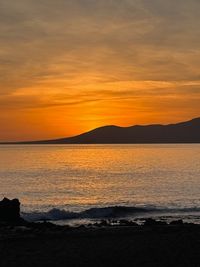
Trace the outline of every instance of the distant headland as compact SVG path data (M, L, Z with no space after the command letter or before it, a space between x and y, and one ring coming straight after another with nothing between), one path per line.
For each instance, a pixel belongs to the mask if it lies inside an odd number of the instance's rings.
M33 141L19 142L14 142L0 143L3 144L143 144L176 143L200 143L200 117L185 122L181 122L176 124L160 125L161 124L144 125L138 125L127 127L121 127L112 125L108 126L100 127L85 133L76 136L65 138L50 140Z

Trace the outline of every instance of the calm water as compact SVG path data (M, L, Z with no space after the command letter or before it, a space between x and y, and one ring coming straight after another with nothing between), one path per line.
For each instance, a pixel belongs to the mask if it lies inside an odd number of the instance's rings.
M60 220L70 218L69 211L77 213L95 207L97 208L117 206L144 207L148 210L165 210L187 213L187 215L195 214L196 216L200 214L200 145L193 145L67 145L69 146L59 145L9 146L0 146L0 197L19 198L22 204L22 211L36 215L35 211L42 213L52 210L47 214L53 218ZM108 210L97 209L89 213L98 217L98 212L108 212ZM65 214L60 210L66 210Z

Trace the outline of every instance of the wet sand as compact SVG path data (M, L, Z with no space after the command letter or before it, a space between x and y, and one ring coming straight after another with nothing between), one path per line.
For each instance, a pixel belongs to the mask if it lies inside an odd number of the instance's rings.
M87 228L83 227L75 229L64 227L49 226L31 227L0 227L0 267L10 267L15 266L20 267L39 266L67 266L71 267L86 266L98 266L135 266L140 267L144 266L153 267L174 267L200 267L200 226L196 225L184 225L132 226L128 226Z

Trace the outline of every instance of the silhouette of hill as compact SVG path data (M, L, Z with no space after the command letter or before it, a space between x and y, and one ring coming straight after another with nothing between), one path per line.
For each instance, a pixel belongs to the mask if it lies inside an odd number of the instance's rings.
M38 141L28 142L19 142L22 144L124 144L151 143L200 143L200 118L196 118L189 121L175 124L163 125L156 124L143 126L137 125L129 127L107 126L101 127L79 135L73 137L51 140Z

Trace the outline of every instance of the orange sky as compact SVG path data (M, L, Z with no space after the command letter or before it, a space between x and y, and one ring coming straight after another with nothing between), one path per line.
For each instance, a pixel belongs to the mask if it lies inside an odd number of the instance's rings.
M31 140L64 137L80 133L102 125L113 124L124 126L136 124L163 123L177 122L200 116L200 52L199 48L200 38L199 30L200 26L200 2L195 0L168 1L160 0L151 1L143 0L93 0L54 1L24 0L18 2L11 0L2 0L0 11L0 69L0 141L13 140Z

